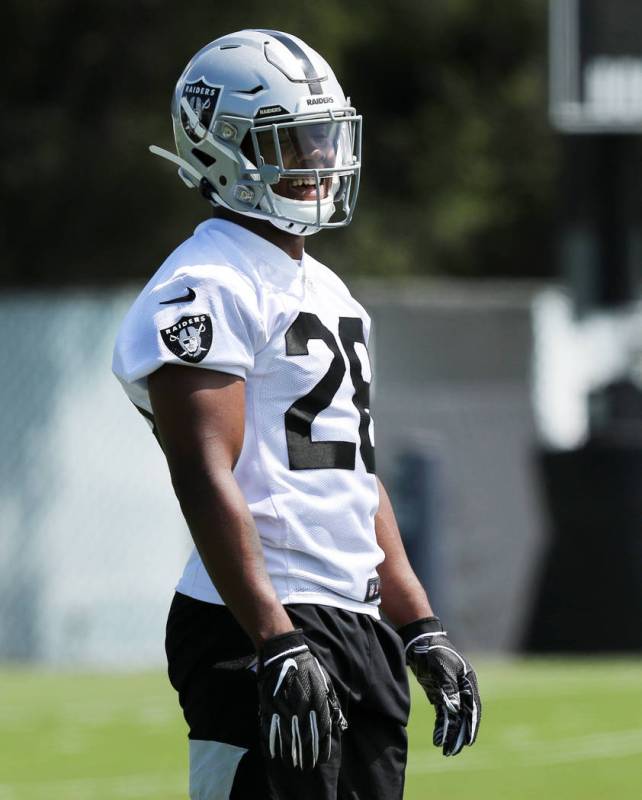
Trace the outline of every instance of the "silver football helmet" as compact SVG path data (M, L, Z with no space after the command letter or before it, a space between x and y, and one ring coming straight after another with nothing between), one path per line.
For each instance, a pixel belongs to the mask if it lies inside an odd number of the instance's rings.
M188 187L197 187L211 203L244 215L267 220L284 231L305 236L324 228L344 226L350 222L358 193L361 164L361 118L352 108L327 62L297 37L272 30L245 30L219 38L203 48L192 58L178 81L172 100L172 118L177 154L152 145L150 151L179 165L178 173Z

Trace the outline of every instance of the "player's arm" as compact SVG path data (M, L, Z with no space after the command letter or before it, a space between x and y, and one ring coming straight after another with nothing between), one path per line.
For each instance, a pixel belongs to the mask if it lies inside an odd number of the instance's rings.
M389 497L382 483L378 481L380 503L375 519L375 530L378 543L385 553L385 559L378 569L381 582L381 606L384 613L393 624L397 626L405 648L406 659L436 710L436 719L433 737L434 744L441 747L444 755L457 755L465 745L472 745L476 738L481 716L481 706L475 672L469 663L448 639L439 619L435 616L424 590L408 560Z
M379 493L379 508L375 518L375 529L377 541L385 554L385 559L378 569L381 585L381 609L393 625L399 627L420 618L434 616L426 593L409 562L401 537L390 499L381 481L377 478Z
M176 365L165 365L148 377L148 384L156 428L169 466L173 487L204 566L227 606L258 648L270 637L293 630L293 625L278 599L266 570L258 534L246 502L232 473L242 448L244 431L245 382L241 378L225 373Z
M248 506L232 473L243 445L245 410L245 384L242 379L222 372L166 364L148 377L149 389L157 432L169 465L173 486L203 563L226 605L254 642L258 652L258 672L259 718L263 745L270 756L291 767L309 769L330 759L333 731L343 730L346 726L330 677L308 647L301 630L295 630L273 587L266 569L258 533Z

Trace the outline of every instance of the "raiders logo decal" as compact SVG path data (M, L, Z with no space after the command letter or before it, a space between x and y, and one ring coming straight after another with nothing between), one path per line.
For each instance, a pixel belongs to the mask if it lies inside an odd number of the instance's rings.
M188 363L197 363L203 360L211 348L213 336L212 321L208 314L200 314L187 317L183 315L178 322L171 326L160 330L165 345L172 353Z
M190 118L183 107L181 107L181 123L188 137L195 143L201 142L209 130L221 92L222 87L208 84L203 77L197 81L185 84L181 96L181 104L185 99L198 119Z
M366 595L364 599L365 602L372 602L380 598L381 593L380 586L380 577L368 579Z

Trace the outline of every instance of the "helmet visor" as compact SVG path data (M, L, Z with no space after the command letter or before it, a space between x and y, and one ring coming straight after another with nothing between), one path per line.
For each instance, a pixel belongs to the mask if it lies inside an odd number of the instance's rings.
M355 119L350 117L319 120L287 121L253 129L256 165L267 164L278 168L281 176L279 182L272 188L276 193L293 199L313 201L317 199L317 186L320 186L321 200L328 196L333 180L344 174L351 174L355 167Z

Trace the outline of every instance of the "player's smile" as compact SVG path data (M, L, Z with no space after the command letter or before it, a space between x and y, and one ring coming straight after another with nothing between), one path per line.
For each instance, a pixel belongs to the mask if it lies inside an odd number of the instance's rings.
M316 179L312 177L304 177L293 179L283 179L274 187L274 191L278 194L282 196L301 201L315 201L317 197ZM324 178L320 180L321 199L327 198L332 178Z

